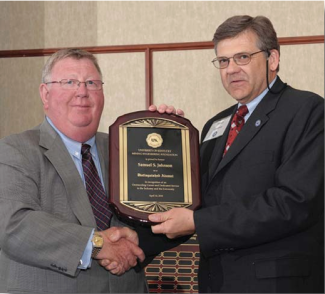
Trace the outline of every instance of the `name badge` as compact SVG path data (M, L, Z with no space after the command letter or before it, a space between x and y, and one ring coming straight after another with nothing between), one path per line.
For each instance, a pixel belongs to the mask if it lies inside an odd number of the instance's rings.
M211 126L206 136L203 141L204 142L222 136L231 118L231 115L220 120L214 122Z

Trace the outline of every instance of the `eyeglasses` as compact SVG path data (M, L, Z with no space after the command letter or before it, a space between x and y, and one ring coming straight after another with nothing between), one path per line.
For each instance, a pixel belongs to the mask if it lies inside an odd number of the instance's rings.
M84 82L80 82L79 80L71 79L63 79L60 81L51 81L44 84L59 83L62 89L71 90L76 90L79 88L80 84L84 83L87 89L91 91L97 90L101 90L104 83L100 80L88 80Z
M212 60L212 62L216 68L221 69L227 68L230 62L230 59L233 58L233 59L237 65L242 66L240 65L245 65L249 64L251 60L251 56L252 56L261 52L265 52L265 50L261 50L253 53L249 53L245 52L235 54L234 56L229 58L225 57L218 57Z

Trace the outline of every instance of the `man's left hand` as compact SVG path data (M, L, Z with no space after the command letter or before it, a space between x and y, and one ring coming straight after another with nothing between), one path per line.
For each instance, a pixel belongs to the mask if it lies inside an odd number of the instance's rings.
M171 113L184 117L184 111L180 109L176 109L175 107L171 105L169 106L165 104L162 104L157 107L156 105L150 105L148 109L151 111L158 111L160 113L164 113L173 114Z
M153 233L158 234L165 234L168 238L172 239L178 237L188 235L195 233L194 215L193 211L185 208L174 208L170 210L162 213L152 214L148 216L149 221L159 223L151 227Z

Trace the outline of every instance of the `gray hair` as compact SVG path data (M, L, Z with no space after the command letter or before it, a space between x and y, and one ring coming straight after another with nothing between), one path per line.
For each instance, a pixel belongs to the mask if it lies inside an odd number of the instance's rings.
M98 64L97 58L92 54L84 50L75 48L72 48L68 49L62 49L53 54L47 61L43 68L42 75L42 81L43 83L47 82L51 75L51 72L54 66L57 62L66 58L72 58L77 60L84 59L89 59L93 63L101 77L102 79L102 73L100 68Z

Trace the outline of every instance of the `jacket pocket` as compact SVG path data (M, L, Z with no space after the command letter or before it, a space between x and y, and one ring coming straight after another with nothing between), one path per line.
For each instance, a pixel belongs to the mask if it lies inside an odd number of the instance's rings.
M256 278L261 279L270 278L285 277L298 277L309 276L311 271L310 266L310 261L308 257L304 256L297 257L287 257L276 259L261 259L254 262Z

